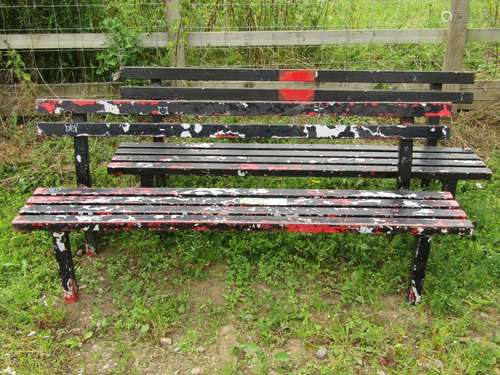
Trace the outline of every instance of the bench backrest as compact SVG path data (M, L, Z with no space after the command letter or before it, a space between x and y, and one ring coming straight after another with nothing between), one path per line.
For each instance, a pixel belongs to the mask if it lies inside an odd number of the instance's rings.
M468 84L474 82L474 72L434 72L400 71L350 71L328 70L294 70L258 69L202 68L133 67L123 67L116 76L121 79L146 80L151 81L152 86L125 86L120 89L121 97L131 99L206 100L241 100L264 101L334 101L435 102L471 103L474 95L470 92L450 91L441 91L444 84ZM330 82L347 83L386 83L429 84L430 91L418 90L329 90L310 88L289 88L267 89L257 88L161 87L162 81L221 81L280 82L325 83Z

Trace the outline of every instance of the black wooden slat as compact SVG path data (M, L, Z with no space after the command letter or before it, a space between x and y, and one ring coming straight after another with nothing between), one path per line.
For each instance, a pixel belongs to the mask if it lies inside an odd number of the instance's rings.
M380 138L437 139L448 138L451 129L446 126L438 126L370 125L281 125L266 124L232 125L214 124L178 124L156 123L74 123L52 122L39 122L37 127L40 134L52 136L157 136L189 138L282 138L325 139L346 138L353 139L360 138L375 139Z
M147 149L160 148L179 148L198 149L202 150L207 149L227 149L272 150L317 150L332 151L337 150L384 151L397 152L397 146L390 145L370 144L338 144L324 143L320 144L302 143L224 143L217 142L205 143L197 143L193 142L185 143L165 143L161 145L155 143L141 142L122 142L119 147L126 148L143 148ZM427 147L415 146L413 152L430 153L440 153L445 154L449 153L462 154L467 154L476 156L471 149L458 147Z
M271 164L303 164L307 165L312 164L349 165L356 165L360 164L365 165L397 165L397 157L391 158L372 158L356 157L352 158L346 157L312 157L306 158L302 157L288 156L283 157L277 156L252 157L244 156L217 156L197 155L194 152L193 155L181 156L175 154L170 156L152 155L120 154L113 156L112 161L152 162L186 162L191 163L195 162L240 163L254 163L258 164L262 163ZM412 165L419 166L439 166L478 167L485 167L484 161L476 160L467 160L445 159L435 158L437 159L414 159Z
M451 103L427 103L421 102L417 103L363 102L310 102L306 103L286 102L264 102L260 101L252 102L232 101L179 101L157 100L139 100L107 99L103 100L95 99L37 99L36 108L39 113L60 115L68 113L140 115L166 116L171 114L184 115L232 115L239 116L270 115L291 116L312 114L316 116L328 115L339 116L384 116L451 117Z
M398 167L392 166L368 165L316 165L288 164L284 165L268 164L224 163L187 163L137 162L110 162L108 166L108 172L114 174L157 174L164 173L198 175L213 175L222 176L227 175L250 176L282 176L311 177L363 177L386 178L396 177ZM491 172L488 168L413 166L411 176L415 178L425 177L467 179L486 179L491 178Z
M333 151L324 150L323 148L317 151L311 147L312 151L307 151L306 148L296 145L298 150L288 149L266 149L266 146L271 144L261 144L260 149L256 148L247 149L239 148L234 149L230 148L167 148L151 148L119 147L114 155L146 155L157 156L177 155L196 156L224 156L263 157L306 157L313 158L344 157L349 158L353 157L368 158L397 158L397 149L392 149L388 148L388 151L363 151L362 149L348 150L336 149L335 145L331 145ZM473 161L479 163L483 163L481 159L476 155L471 153L435 153L413 152L413 159L462 160ZM313 147L317 144L309 144Z
M172 80L229 81L275 81L279 80L280 74L280 70L270 69L239 69L217 68L176 68L154 67L122 67L120 70L120 79L149 79ZM460 84L469 83L474 83L474 73L470 72L431 72L409 71L353 71L331 70L317 70L315 81L320 82L358 82L381 83L451 83Z
M166 214L170 215L187 214L237 215L260 216L276 216L295 215L312 217L316 216L361 217L405 217L440 218L466 218L465 212L459 209L385 208L333 207L283 207L255 206L250 210L244 206L205 206L202 211L200 206L184 205L155 206L149 205L107 205L97 204L93 205L63 204L52 205L38 204L23 207L19 213L26 215L100 215L123 214Z
M193 88L142 87L141 87L125 86L120 88L120 96L131 99L164 99L187 100L240 100L263 101L274 101L285 100L281 94L284 90L266 89L243 89ZM296 90L297 94L305 97L302 99L294 99L290 101L376 101L399 102L442 102L465 103L472 103L473 95L471 92L447 92L415 91L365 90L310 90L309 96L303 95L304 90ZM291 88L285 92L290 93L294 92Z

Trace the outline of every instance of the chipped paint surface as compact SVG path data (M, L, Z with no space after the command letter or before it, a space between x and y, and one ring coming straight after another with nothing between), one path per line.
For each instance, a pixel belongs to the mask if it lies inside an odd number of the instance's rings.
M75 123L53 122L38 122L37 127L41 134L51 136L155 136L191 138L232 138L236 139L259 138L322 139L335 139L339 138L352 139L364 138L409 139L444 139L448 137L450 131L448 126L443 125L432 127L424 125L324 125L313 124L303 125L289 124L285 125L277 124L251 124L245 125L233 124L229 125L217 124L196 124L180 123L175 124L159 123L129 123L125 122L107 123L91 123L87 122Z
M312 113L318 115L353 116L433 117L451 117L451 104L434 102L422 103L400 102L341 102L329 101L305 102L281 102L211 101L153 100L105 100L51 99L38 99L36 103L37 112L52 114L82 113L119 114L152 115L167 115L171 114L186 115L192 114L199 115L203 114L210 115L235 115L239 116L252 115L308 115Z
M212 229L257 230L291 230L295 232L314 233L321 231L332 233L337 231L371 233L388 233L409 232L415 235L426 233L450 233L467 234L473 227L456 202L446 193L388 192L362 191L307 190L239 189L139 189L135 188L101 189L38 189L14 221L14 227L23 230L44 229L56 231L63 230L128 230L135 229L166 230L193 229L200 225ZM423 194L430 194L434 199L426 199Z

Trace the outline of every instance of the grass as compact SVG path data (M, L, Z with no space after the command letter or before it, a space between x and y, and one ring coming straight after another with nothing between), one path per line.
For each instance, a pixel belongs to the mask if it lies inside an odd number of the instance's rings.
M36 139L31 121L19 127L14 122L4 124L1 141L4 152L0 160L0 373L34 374L105 373L109 374L188 373L197 366L206 374L330 374L334 373L401 374L499 374L499 303L498 282L500 275L498 204L500 154L496 152L489 156L488 163L495 173L492 181L460 183L457 197L475 224L476 232L472 237L438 236L433 242L423 304L416 308L403 303L414 239L408 236L380 237L365 235L321 235L311 236L279 233L183 232L162 234L143 232L106 234L103 239L103 252L95 259L75 257L82 294L79 304L68 306L63 304L49 237L46 233L21 234L11 230L10 222L35 186L74 186L71 139ZM172 177L168 183L177 186L218 186L293 187L391 189L394 181L346 179ZM109 177L105 168L119 139L91 140L92 168L96 186L130 186L137 182L129 177ZM73 252L82 248L82 235L72 235ZM317 359L314 354L322 346L329 352L324 360ZM172 338L172 345L161 346L160 338Z

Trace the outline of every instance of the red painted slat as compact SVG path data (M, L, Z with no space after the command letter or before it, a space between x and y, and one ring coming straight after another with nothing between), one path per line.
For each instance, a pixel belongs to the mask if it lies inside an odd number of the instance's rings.
M305 82L314 82L316 78L317 74L316 70L279 70L279 81Z

